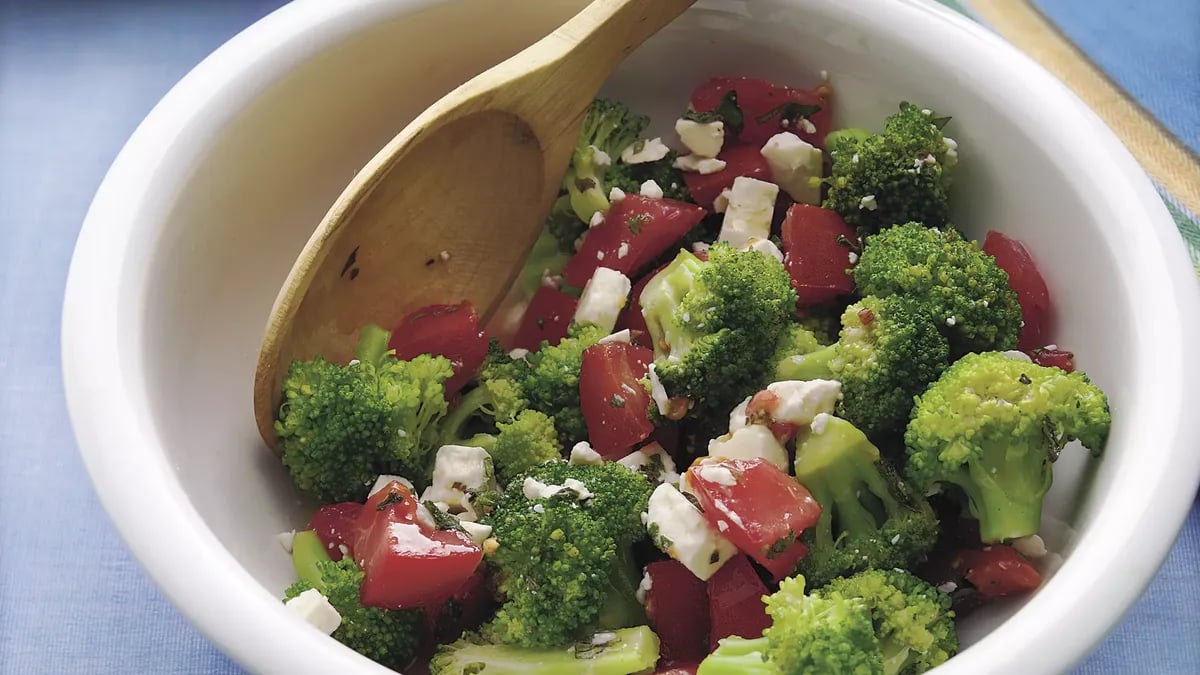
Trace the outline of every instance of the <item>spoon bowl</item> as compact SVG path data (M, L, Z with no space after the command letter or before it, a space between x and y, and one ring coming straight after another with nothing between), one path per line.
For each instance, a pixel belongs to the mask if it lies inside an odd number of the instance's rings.
M320 356L342 363L351 357L359 329L370 322L387 326L412 309L429 304L471 301L486 321L511 286L548 213L574 149L584 114L603 82L630 52L689 7L696 0L596 0L547 37L447 94L410 123L359 172L324 217L296 261L278 295L266 327L255 376L253 401L258 431L268 445L275 447L274 419L281 401L281 380L290 362Z

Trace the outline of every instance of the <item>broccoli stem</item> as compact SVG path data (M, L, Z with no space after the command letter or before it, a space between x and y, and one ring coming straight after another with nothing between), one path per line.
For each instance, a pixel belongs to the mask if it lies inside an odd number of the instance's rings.
M430 662L430 672L434 675L461 675L484 672L490 675L558 675L562 673L574 673L582 675L624 675L652 670L659 657L659 639L646 625L609 632L603 632L588 636L572 646L540 649L493 644L478 644L464 640L441 647Z
M637 599L636 592L641 580L640 570L634 561L632 544L618 550L609 579L609 589L597 620L597 627L603 631L640 625L646 622L645 609Z
M897 675L905 670L912 659L912 650L907 646L895 640L885 638L880 640L880 648L883 659L883 675Z
M781 359L776 365L774 373L774 381L795 380L831 379L832 375L830 363L835 354L834 346L830 345L808 354L791 356Z
M487 447L479 444L462 443L463 430L469 420L477 413L491 402L490 394L484 386L478 386L462 396L458 405L446 415L442 423L442 444L480 445L478 447Z
M294 567L300 580L308 584L323 594L327 592L322 575L318 567L318 563L331 561L324 544L314 530L304 530L296 533L293 538L292 549L292 558Z
M1044 486L1031 487L1024 481L1005 480L1005 478L1020 477L1022 469L1015 467L1004 467L995 473L981 464L969 463L961 481L954 481L967 494L970 512L979 520L981 541L986 544L996 543L1036 534L1040 527L1043 498L1049 486L1051 476L1048 470L1041 472L1045 477ZM991 450L994 454L1004 450Z
M364 363L379 364L387 352L391 336L391 332L375 324L369 324L361 328L355 354L355 358Z
M780 671L776 666L766 660L768 641L765 637L746 639L736 636L720 640L718 648L701 662L695 675L777 675Z

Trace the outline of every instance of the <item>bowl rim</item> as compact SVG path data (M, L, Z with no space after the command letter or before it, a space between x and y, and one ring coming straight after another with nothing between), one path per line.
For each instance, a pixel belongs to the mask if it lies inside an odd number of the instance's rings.
M174 605L225 652L252 671L392 672L330 640L316 639L316 630L294 617L235 560L188 501L164 451L144 387L140 323L145 315L145 283L155 238L131 236L165 214L204 147L204 139L216 132L270 81L313 55L377 21L450 0L352 0L340 3L296 0L261 19L221 46L177 83L142 121L110 167L86 215L70 265L62 317L62 367L68 410L81 456L101 502L135 557ZM1059 139L1081 182L1106 187L1095 195L1114 215L1113 237L1131 259L1125 281L1132 296L1146 299L1138 314L1155 317L1156 364L1166 355L1180 367L1140 377L1136 392L1164 386L1169 400L1156 402L1155 424L1141 433L1140 446L1165 449L1157 463L1148 459L1138 479L1147 493L1135 513L1111 499L1095 508L1091 529L1055 576L1017 613L938 672L1063 671L1082 658L1111 630L1147 586L1172 546L1200 483L1200 455L1186 445L1200 438L1200 417L1187 413L1200 407L1200 392L1186 385L1200 376L1200 353L1189 352L1185 336L1200 334L1200 315L1177 312L1177 307L1200 307L1200 289L1171 218L1148 177L1112 133L1084 103L1034 61L984 27L944 7L920 0L860 0L850 9L825 0L791 0L800 4L817 4L871 27L917 23L955 44L956 52L1003 69L1027 96L1053 106L1059 119L1068 119ZM197 584L193 570L200 565L208 571L205 584ZM127 490L131 476L138 477L139 490ZM170 546L161 545L163 532L172 533ZM1064 625L1088 628L1063 632Z

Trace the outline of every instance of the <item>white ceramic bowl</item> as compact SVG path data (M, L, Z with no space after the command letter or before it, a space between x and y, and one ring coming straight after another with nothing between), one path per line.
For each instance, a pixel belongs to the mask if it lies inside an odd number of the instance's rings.
M286 613L278 598L294 574L274 535L304 524L312 506L298 500L282 467L260 442L252 419L251 382L260 336L277 289L315 223L360 166L416 113L455 85L538 38L582 5L582 0L300 0L265 18L205 60L162 100L123 149L95 198L78 242L67 289L63 331L66 392L81 451L104 504L139 560L182 611L236 660L259 672L369 673L382 670ZM1139 167L1098 119L1049 75L985 30L938 7L911 0L727 0L700 4L633 55L605 90L668 125L698 79L717 73L754 75L805 86L827 69L836 87L839 122L874 126L904 98L955 116L949 131L960 143L962 162L955 198L957 222L977 237L991 227L1023 240L1033 249L1060 308L1056 341L1077 351L1079 362L1110 395L1115 424L1105 459L1088 464L1080 452L1063 455L1047 505L1047 537L1066 562L1032 598L975 615L963 627L965 650L939 673L1056 672L1085 656L1142 592L1174 540L1200 476L1199 356L1184 337L1199 335L1200 293L1167 213Z

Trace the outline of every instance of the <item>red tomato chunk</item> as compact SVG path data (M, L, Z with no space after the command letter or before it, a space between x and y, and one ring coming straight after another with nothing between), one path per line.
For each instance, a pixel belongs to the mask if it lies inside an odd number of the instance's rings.
M984 598L996 598L1026 593L1039 587L1042 581L1041 575L1032 564L1011 547L1006 545L991 545L978 550L967 550L960 552L954 564L957 569L965 570L965 578L974 586Z
M454 369L454 374L444 385L447 395L455 393L473 377L487 355L488 337L480 328L478 315L471 302L465 301L456 305L430 305L417 310L405 317L394 327L388 348L395 350L397 359L408 360L422 354L441 355L450 360Z
M1018 341L1018 350L1027 351L1044 344L1050 335L1053 307L1048 289L1029 251L1021 242L994 231L988 231L982 246L984 252L994 257L998 266L1008 274L1010 287L1017 293L1024 323Z
M731 90L736 92L738 106L742 111L743 129L737 136L739 141L760 147L772 136L785 131L796 133L800 138L817 147L823 147L825 137L831 128L832 110L828 89L824 86L811 91L779 86L763 80L744 77L714 77L700 84L692 93L691 104L696 111L705 112L713 110ZM820 110L806 116L812 128L796 120L790 120L786 114L788 104L803 106L818 106Z
M649 419L650 397L640 382L653 358L652 350L623 342L611 342L593 345L584 351L579 378L581 409L587 426L589 439L596 452L606 459L618 459L629 453L636 444L646 439L655 430Z
M718 460L709 459L690 467L687 472L689 489L695 495L709 522L738 548L768 570L777 581L789 575L807 551L799 537L804 530L815 525L820 515L820 505L802 485L769 461L760 458L751 460L722 458Z
M645 567L650 579L650 587L646 595L646 610L649 624L661 641L661 654L664 662L671 663L702 659L708 652L710 623L709 604L705 582L700 580L682 564L674 560L654 561Z
M717 648L719 640L732 636L737 636L749 639L759 638L771 622L761 597L769 593L746 555L739 554L728 560L707 582L708 588L710 619L712 627L709 642L710 651Z
M847 272L852 267L860 249L857 233L835 212L814 206L798 203L789 208L782 226L782 239L785 264L798 297L798 308L823 304L852 293L854 289L853 276Z
M321 506L310 519L307 529L315 531L332 560L337 561L343 559L343 547L352 556L353 546L358 537L357 520L363 505L356 502L344 502Z
M543 340L554 346L567 336L569 326L574 316L579 300L571 295L544 285L536 292L524 314L521 324L513 341L513 346L531 351L539 349Z
M770 169L758 146L731 144L727 143L717 157L726 163L725 169L709 174L703 174L693 171L684 172L684 179L691 196L700 205L712 210L714 201L725 189L731 188L737 177L748 177L770 182L771 178Z
M684 235L699 223L706 213L704 209L694 204L665 199L655 199L637 195L628 195L612 204L602 223L589 229L579 250L566 265L563 275L565 282L573 286L584 287L598 267L610 268L631 277L644 270Z
M360 513L357 524L359 533L354 549L355 560L363 570L365 577L361 587L361 597L363 605L388 609L424 607L444 601L460 589L477 568L482 558L482 551L467 535L457 530L435 530L427 528L416 520L416 509L423 508L409 489L397 481L393 481L367 500Z

